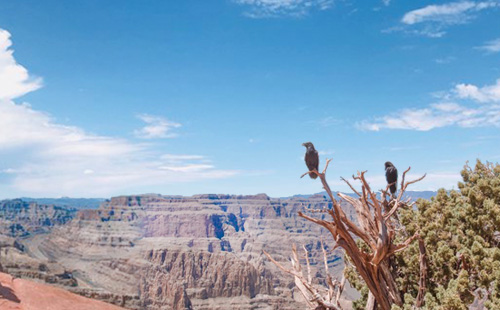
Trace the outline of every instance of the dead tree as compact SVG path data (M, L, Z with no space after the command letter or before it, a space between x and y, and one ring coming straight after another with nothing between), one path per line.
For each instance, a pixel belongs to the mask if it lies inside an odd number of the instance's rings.
M405 178L410 168L403 173L399 195L393 198L389 192L390 183L385 189L380 190L380 198L373 192L365 177L366 171L360 172L353 176L354 180L359 181L361 186L361 191L356 190L348 181L342 178L353 191L357 198L338 193L339 201L335 198L326 180L326 171L331 160L327 160L325 167L322 174L315 170L306 172L302 177L312 172L318 175L324 188L332 202L332 209L323 210L331 216L331 220L323 220L298 212L300 216L327 229L331 234L335 242L334 248L338 247L342 248L359 275L365 282L369 290L369 296L366 309L373 310L378 306L383 310L390 310L392 304L403 306L402 294L397 286L395 276L391 270L391 258L394 254L407 248L413 240L419 238L418 232L401 243L396 244L396 232L399 227L399 222L396 217L396 211L402 207L411 207L410 199L402 200L404 193L409 185L422 180L425 176L405 183ZM351 205L356 212L357 218L357 224L349 219L341 207L342 200ZM425 286L426 270L421 270L419 297L417 301L418 306L422 305ZM422 242L421 251L421 266L426 267L425 256L425 249ZM304 279L300 278L297 269L292 272L286 271L295 275L299 282L304 283ZM326 309L340 309L324 303L318 303ZM369 248L359 246L356 242L358 238ZM304 296L310 300L318 301L308 296ZM293 262L294 266L298 265L298 260ZM268 256L273 262L277 264L269 255Z
M303 248L305 255L307 270L307 278L304 276L295 244L292 247L292 258L291 256L292 269L284 267L284 266L275 260L265 251L263 251L267 258L283 271L294 276L296 286L303 296L308 306L308 309L323 310L341 310L340 299L345 283L345 275L340 282L330 276L329 273L327 254L322 242L323 255L326 274L327 274L326 281L328 288L325 293L321 287L313 285L312 281L312 277L309 259L309 253L304 245Z

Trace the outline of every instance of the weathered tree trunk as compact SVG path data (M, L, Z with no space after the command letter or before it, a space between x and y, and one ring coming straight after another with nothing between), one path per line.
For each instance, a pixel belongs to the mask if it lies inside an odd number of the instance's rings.
M371 292L369 292L368 299L366 305L365 310L376 310L376 302L374 296Z
M336 200L325 178L326 171L330 161L329 159L323 172L311 171L318 175L324 188L332 201L333 209L324 211L330 214L332 221L318 219L299 212L299 216L324 227L331 233L337 245L343 248L350 259L356 270L363 279L368 287L373 300L373 304L377 304L382 310L390 310L392 304L402 306L403 302L401 294L393 274L390 270L389 258L397 252L405 249L418 235L414 235L401 244L394 244L395 231L398 221L392 218L399 207L406 205L409 201L401 201L402 196L408 185L419 181L425 177L409 182L404 183L406 173L411 169L409 167L403 174L400 194L393 199L388 192L389 184L386 189L381 191L380 200L371 189L364 176L365 172L358 173L354 179L361 181L361 193L355 190L348 181L344 180L359 197L356 199L338 192L339 197L354 207L356 211L359 226L349 220L340 206L340 201ZM367 252L358 247L354 239L353 235L359 237L371 250Z

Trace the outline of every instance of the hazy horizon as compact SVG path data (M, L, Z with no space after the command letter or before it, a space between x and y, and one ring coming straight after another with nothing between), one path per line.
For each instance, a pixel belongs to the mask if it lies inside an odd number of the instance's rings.
M69 199L76 200L80 199L85 200L105 200L116 197L129 196L141 196L156 195L168 197L171 196L188 197L202 195L219 195L242 196L249 196L266 195L269 197L274 199L287 198L298 196L311 196L319 194L326 194L325 190L320 192L310 193L300 193L288 196L272 196L265 193L252 193L248 194L228 193L214 193L199 193L188 195L153 193L127 194L126 193L107 197L71 197L67 196L51 197L18 197L6 198L0 197L0 200L5 199L7 200L12 199L32 199L39 200L48 199L52 200ZM406 190L405 193L437 193L437 191L425 190ZM339 191L335 191L334 194L340 192L346 194L355 194L350 192Z

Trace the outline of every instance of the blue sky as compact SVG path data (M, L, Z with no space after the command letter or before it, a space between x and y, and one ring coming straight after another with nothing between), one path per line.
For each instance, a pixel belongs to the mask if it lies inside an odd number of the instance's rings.
M0 197L36 196L55 197L64 196L97 197L155 192L165 194L227 193L238 194L266 193L274 197L322 191L319 182L298 178L305 170L302 142L312 141L321 154L321 165L327 158L333 158L328 177L334 190L347 191L339 176L349 177L358 170L368 170L369 181L378 189L384 185L384 162L390 160L402 171L411 165L413 177L427 172L428 177L412 189L419 190L456 187L464 162L479 159L497 162L500 155L500 1L387 1L274 0L152 1L34 1L21 0L0 2Z

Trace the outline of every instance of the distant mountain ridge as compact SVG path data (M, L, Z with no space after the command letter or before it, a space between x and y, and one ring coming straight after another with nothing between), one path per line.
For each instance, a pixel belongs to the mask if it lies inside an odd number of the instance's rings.
M28 202L35 202L39 204L52 205L76 209L96 209L108 199L102 198L73 198L69 197L53 198L38 198L22 197L18 199ZM415 200L420 198L429 199L437 194L437 191L406 191L406 196L411 197ZM291 196L279 197L279 199L304 198L309 198L313 196L328 196L326 191L312 194L299 194ZM171 195L149 194L143 194L151 196L152 195L178 197L184 197L181 195ZM346 193L342 193L349 196L355 197L355 194L351 193ZM208 195L217 195L215 194L205 194ZM337 199L336 193L334 194Z
M417 200L421 198L423 199L427 199L427 200L437 195L437 191L406 191L405 193L405 197L411 197L413 201L414 200ZM328 194L325 191L313 194L306 194L300 195L302 194L295 195L288 197L283 197L280 199L299 198L303 198L307 199L313 196L324 196L328 198ZM356 194L352 193L347 193L341 192L347 196L356 197ZM334 194L335 198L339 198L338 197L335 191L333 194Z
M76 209L66 207L56 206L52 204L40 204L36 202L29 202L18 199L0 201L0 234L13 237L24 237L34 233L47 232L53 227L58 225L62 225L72 220L76 213Z
M53 205L72 208L77 209L97 209L103 201L107 200L103 198L72 198L68 197L54 198L38 198L22 197L18 199L28 202L35 202L39 204Z

